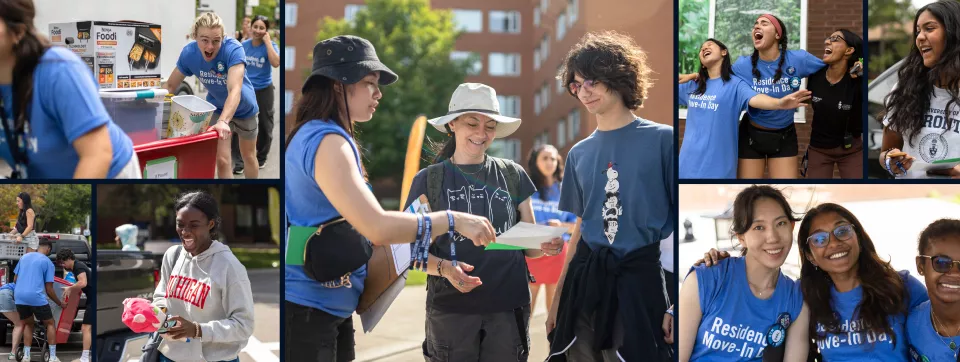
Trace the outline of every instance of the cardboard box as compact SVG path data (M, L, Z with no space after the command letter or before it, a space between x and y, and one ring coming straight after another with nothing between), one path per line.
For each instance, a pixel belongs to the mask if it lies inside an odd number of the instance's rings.
M156 24L129 22L80 21L81 22L53 23L49 25L49 36L54 45L66 47L81 57L96 77L101 89L107 90L114 89L132 90L158 88L161 84L160 59L162 34L160 25Z

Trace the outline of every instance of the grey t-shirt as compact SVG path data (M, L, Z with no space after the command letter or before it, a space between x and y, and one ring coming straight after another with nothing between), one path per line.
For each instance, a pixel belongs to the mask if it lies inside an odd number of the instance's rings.
M427 305L444 312L477 314L509 311L530 303L525 255L519 251L485 251L483 247L474 246L473 242L459 234L455 234L457 259L474 266L474 270L468 274L480 278L483 284L465 295L454 288L446 278L430 276L427 282L428 293ZM519 165L513 164L519 170L519 190L507 190L509 184L506 179L507 172L498 168L496 163L488 156L484 163L476 165L453 165L444 160L444 174L441 194L444 200L440 202L443 208L487 217L491 222L498 236L520 221L518 205L530 197L536 189L526 172ZM409 207L413 200L427 193L427 172L425 168L414 177L405 207ZM430 254L450 260L450 237L444 234L435 239L429 250Z

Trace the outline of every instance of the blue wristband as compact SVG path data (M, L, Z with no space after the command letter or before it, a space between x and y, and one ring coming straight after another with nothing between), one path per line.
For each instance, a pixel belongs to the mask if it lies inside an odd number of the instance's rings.
M427 267L429 244L431 240L432 234L432 221L430 217L424 215L425 226L424 229L424 236L422 242L423 246L422 249L422 253L420 257L421 263L421 271L426 271Z
M416 237L414 240L412 248L413 248L411 255L411 268L416 269L416 265L418 252L420 247L422 237L423 225L423 215L419 213L416 214L418 224Z
M454 235L455 224L454 217L451 211L447 210L447 214L449 226L448 233L450 243L451 257L451 263L453 267L457 267L456 251Z

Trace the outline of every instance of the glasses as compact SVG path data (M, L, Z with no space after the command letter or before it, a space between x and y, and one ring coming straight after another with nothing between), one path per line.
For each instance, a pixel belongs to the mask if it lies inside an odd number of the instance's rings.
M839 42L841 41L845 41L845 40L842 36L838 35L833 35L825 39L833 43Z
M829 242L831 233L832 233L837 240L844 241L849 240L854 234L854 227L850 224L844 224L835 228L832 232L821 231L811 234L807 239L807 243L818 248L823 248L827 246Z
M929 256L921 255L917 258L927 258L931 260L932 267L934 271L945 274L950 272L951 267L956 263L959 272L960 270L960 260L954 260L947 256L940 255L934 256Z
M598 80L586 80L582 83L574 81L568 84L568 90L571 95L577 96L581 88L585 88L591 91L599 84L602 83Z

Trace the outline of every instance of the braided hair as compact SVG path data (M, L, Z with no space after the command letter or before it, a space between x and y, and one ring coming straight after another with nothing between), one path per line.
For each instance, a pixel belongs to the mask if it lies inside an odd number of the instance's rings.
M781 31L781 36L778 42L777 46L780 52L780 58L777 69L775 73L773 81L775 83L779 82L782 75L782 69L787 56L787 51L788 39L787 35L788 31L781 19L773 15L770 15L779 23ZM761 75L757 68L757 64L759 59L759 51L755 47L753 54L751 55L752 71L754 78L760 78Z

